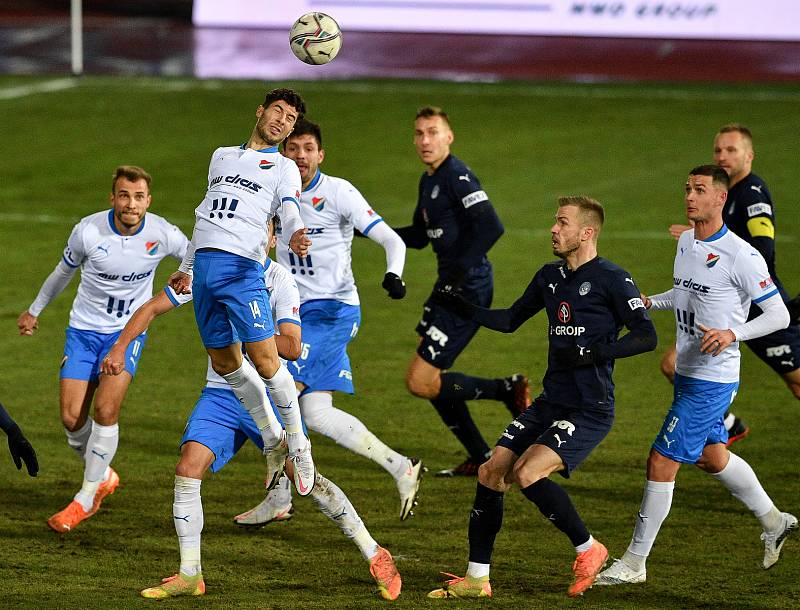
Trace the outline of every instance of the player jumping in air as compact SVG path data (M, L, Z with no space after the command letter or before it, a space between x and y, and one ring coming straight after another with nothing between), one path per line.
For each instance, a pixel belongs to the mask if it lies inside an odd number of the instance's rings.
M289 89L275 89L268 92L256 111L257 121L247 142L241 146L219 148L213 153L209 168L207 193L195 211L196 221L190 248L179 270L170 279L170 285L180 295L192 289L195 315L202 340L211 359L214 371L223 376L255 421L262 435L269 470L268 487L275 486L282 472L286 450L294 465L294 481L299 495L307 495L312 491L315 479L310 443L302 429L296 389L290 373L281 362L276 348L268 295L263 279L267 240L266 224L277 213L289 238L289 245L297 256L305 257L311 243L299 213L301 181L296 164L280 154L278 147L305 112L305 104L299 94ZM268 404L265 383L285 423L285 433ZM253 364L254 368L243 365L242 345Z
M345 180L322 173L319 168L325 156L320 126L301 119L284 143L284 154L298 165L303 183L300 201L301 217L314 238L314 253L303 260L290 251L283 233L276 252L278 262L291 271L300 291L300 313L303 323L303 344L299 358L288 364L298 388L302 417L309 429L329 437L341 445L376 462L394 477L400 496L400 519L405 520L412 512L423 468L420 460L400 455L377 438L358 418L335 407L333 401L333 392L354 393L354 388L347 346L358 332L361 320L360 302L351 266L351 248L354 229L381 245L386 252L387 270L382 284L391 298L398 299L405 295L405 287L401 279L406 249L402 241L372 208L355 187ZM245 525L264 524L277 518L286 518L291 508L290 487L283 481L257 507L236 517L236 522Z

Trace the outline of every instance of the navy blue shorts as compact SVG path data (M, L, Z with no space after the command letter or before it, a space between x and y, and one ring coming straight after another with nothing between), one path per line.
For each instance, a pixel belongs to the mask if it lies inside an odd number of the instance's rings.
M537 398L531 406L508 425L497 442L497 446L505 447L520 456L531 446L535 444L545 445L557 453L565 465L565 469L558 472L565 478L569 478L571 472L581 464L606 436L612 427L614 419L613 412L591 411L579 408L560 406Z
M422 339L416 351L422 359L440 370L449 369L461 352L465 349L480 327L475 323L459 316L432 302L430 298L424 303L422 317L415 330ZM493 276L491 266L488 265L472 272L462 287L462 294L466 300L482 307L490 307L493 296Z
M800 326L794 325L777 331L765 336L746 341L746 345L764 362L780 375L790 373L800 367Z

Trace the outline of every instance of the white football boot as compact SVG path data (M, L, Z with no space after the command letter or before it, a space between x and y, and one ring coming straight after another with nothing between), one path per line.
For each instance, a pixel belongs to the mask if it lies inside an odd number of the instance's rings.
M612 585L642 583L646 581L646 568L642 568L640 572L628 566L622 559L616 559L612 565L598 574L594 583L596 585Z
M770 569L779 559L782 547L789 535L798 528L798 519L789 513L784 513L780 513L782 518L781 526L776 530L772 532L763 532L760 539L764 541L765 546L765 550L763 562L763 569Z
M401 509L400 512L400 521L406 520L409 516L413 516L413 509L417 502L417 496L422 476L426 469L418 458L410 458L408 466L404 473L396 483L400 496Z
M294 475L293 480L295 488L300 496L307 496L312 492L315 484L316 472L311 451L311 444L309 439L305 438L305 444L299 445L299 448L289 453L289 459L291 460L294 470ZM290 444L297 446L294 442Z

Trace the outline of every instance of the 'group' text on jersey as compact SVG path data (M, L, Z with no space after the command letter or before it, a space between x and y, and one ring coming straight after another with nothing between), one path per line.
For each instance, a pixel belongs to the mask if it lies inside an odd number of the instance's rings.
M354 228L366 236L375 225L383 221L355 187L346 180L324 174L319 171L300 197L300 215L314 245L308 255L303 260L287 248L291 235L282 230L276 250L278 262L290 270L299 288L302 302L318 299L333 299L352 305L359 305L359 299L351 267L351 248Z
M297 206L301 187L300 174L295 163L280 154L277 147L255 150L244 147L221 147L213 153L209 168L207 193L195 211L196 222L192 239L195 249L212 248L221 250L263 263L266 259L267 223L277 212L284 221L283 206ZM298 223L283 227L291 234L302 225Z
M723 225L719 231L705 240L694 239L694 230L685 231L680 237L674 264L673 293L672 301L677 323L677 351L676 372L684 376L713 382L732 383L739 381L740 354L738 340L717 356L700 353L700 346L703 333L698 328L698 323L710 328L727 329L741 325L747 320L751 302L756 304L778 294L763 258L758 251Z
M133 312L152 296L152 288L155 271L160 261L168 255L181 260L189 242L180 229L159 216L147 212L138 232L129 236L121 235L114 224L113 210L93 214L84 218L74 227L63 253L63 262L70 267L82 269L77 294L70 313L69 327L103 333L112 333L122 329Z

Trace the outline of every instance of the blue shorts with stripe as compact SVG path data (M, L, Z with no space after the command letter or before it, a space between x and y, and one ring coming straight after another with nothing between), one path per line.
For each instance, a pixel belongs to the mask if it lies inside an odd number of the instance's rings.
M248 438L262 451L264 446L262 437L254 421L238 400L232 390L223 388L205 387L202 392L188 420L181 440L181 444L191 441L204 445L214 454L215 459L210 468L212 472L218 472L236 454ZM273 410L280 423L281 418L273 404Z
M707 445L727 442L728 434L724 424L724 415L735 398L739 383L720 383L691 378L676 374L674 384L674 397L672 405L652 446L659 453L675 461L683 463L696 463Z
M305 302L300 309L302 328L302 349L300 357L296 361L288 363L290 371L295 380L307 386L307 391L339 391L352 394L354 390L351 367L347 351L347 345L358 333L361 318L359 306L346 304L335 300L322 299Z
M76 379L98 383L101 363L122 331L111 333L101 333L67 327L66 332L66 338L60 371L60 379ZM134 378L146 340L146 333L142 333L130 343L125 353L125 370Z
M194 312L203 343L207 348L222 348L240 341L248 343L264 340L274 335L274 330L268 292L264 280L265 267L259 262L227 252L199 249L195 257L192 285Z

